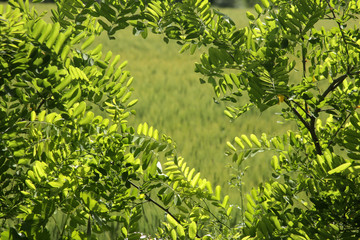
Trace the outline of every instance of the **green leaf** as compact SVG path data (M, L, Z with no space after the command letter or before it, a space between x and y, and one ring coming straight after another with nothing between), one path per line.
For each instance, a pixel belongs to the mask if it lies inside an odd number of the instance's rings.
M176 229L178 235L181 239L185 238L185 232L183 227L179 224L178 224L176 228Z
M276 171L280 169L279 161L277 156L275 154L272 158L271 163L272 168Z
M183 53L184 52L190 48L190 43L188 43L184 45L183 46L179 52L179 53Z
M124 103L131 97L132 93L131 91L130 91L126 93L121 100L122 103Z
M270 219L274 225L275 225L276 229L281 230L281 225L277 217L275 216L271 216Z
M86 34L86 31L83 31L71 40L71 45L74 45L78 43L81 39L85 38Z
M42 43L46 40L52 29L52 24L47 24L44 29L41 33L40 38L37 40L41 43Z
M128 236L128 232L126 228L124 227L122 227L121 230L122 233L125 238Z
M260 5L258 4L256 4L255 7L255 9L258 14L262 14L263 11Z
M235 137L235 139L234 139L237 144L238 145L243 149L245 149L245 147L240 138L239 137Z
M255 146L256 145L260 148L261 148L261 144L257 137L255 136L257 135L251 134L250 136L250 140L251 139L254 144L255 142Z
M56 40L59 34L60 29L60 25L59 22L55 22L55 23L52 27L52 32L51 32L49 37L46 43L46 45L48 48L52 48L52 47Z
M81 49L84 50L90 46L94 41L95 39L95 35L90 35L90 37L81 45Z
M189 231L189 238L191 239L195 239L197 232L197 228L196 221L195 223L194 221L190 223L188 231Z
M251 142L247 136L243 134L242 136L241 134L241 137L250 148L252 148L252 146L253 146Z
M270 4L269 4L268 0L261 0L262 4L265 8L269 8Z
M90 53L90 55L96 55L100 53L102 49L103 45L102 44L98 44Z
M36 39L38 39L41 35L43 28L47 26L46 22L42 19L39 19L41 20L37 22L37 23L33 25L33 37Z
M257 19L255 17L251 12L247 11L246 14L248 19L253 20Z
M348 168L353 164L349 162L342 164L334 169L333 169L329 171L328 170L328 174L333 175L331 174L340 173L342 172Z
M226 195L223 200L222 204L220 205L224 208L226 208L226 207L228 203L229 197L230 196Z
M216 200L220 200L221 198L221 188L218 184L215 189L215 198Z
M85 117L82 118L79 122L80 125L85 125L91 123L94 117L94 113L92 112L87 112Z
M25 183L30 189L35 190L36 190L36 188L34 184L33 184L31 180L27 179L26 181L25 179Z
M58 116L58 114L54 112L53 112L49 114L45 117L45 121L49 123L53 123L54 119Z
M172 240L177 240L177 237L175 229L172 229L170 233Z
M192 187L195 187L197 184L199 180L200 176L200 172L198 173L197 173L191 181L190 183Z
M105 69L109 66L108 65L107 63L103 61L98 59L97 61L96 59L96 63L100 68Z
M169 214L167 214L166 217L167 221L171 224L171 226L175 227L180 224Z
M229 148L233 151L236 152L236 149L228 140L227 143L226 143Z
M145 123L147 122L143 123L142 130L142 134L146 136L148 132L148 130L149 128L147 123Z
M52 181L47 183L49 184L49 185L54 188L60 188L64 185L62 184L64 183L56 181Z
M84 101L80 103L75 109L73 115L73 117L76 117L84 112L86 108L86 104Z
M63 96L67 99L69 99L69 101L66 105L67 108L69 108L80 99L81 95L81 91L79 86L75 87L72 91L68 92L72 94L70 95L71 94L66 94Z
M62 60L66 60L67 56L71 49L72 48L68 45L65 45L62 51L60 56Z
M231 119L235 118L234 117L230 112L231 111L225 110L224 109L224 114Z

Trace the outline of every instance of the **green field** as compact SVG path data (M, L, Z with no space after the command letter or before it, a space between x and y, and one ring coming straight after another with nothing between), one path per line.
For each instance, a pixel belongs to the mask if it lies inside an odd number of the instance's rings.
M109 41L106 36L98 41L104 44L104 49L119 53L123 59L129 61L127 68L135 78L134 82L135 94L139 101L135 108L138 114L134 120L135 125L145 121L171 137L176 141L179 153L187 160L188 164L201 171L202 176L212 181L214 185L219 184L223 186L227 185L229 169L225 166L232 162L225 155L226 141L230 141L236 136L253 133L258 134L265 132L271 136L279 132L283 132L288 128L276 122L282 119L273 112L250 112L233 122L223 114L224 104L214 104L212 87L208 84L201 85L199 79L200 75L194 72L194 64L199 58L201 51L206 49L200 49L194 56L187 53L179 54L180 46L173 43L166 44L162 41L162 37L151 35L146 39L131 34L131 28L118 33L115 40ZM246 178L247 189L252 186L266 174L270 158L260 157L248 163L250 167ZM247 24L245 9L223 9L240 27Z
M184 157L190 166L201 172L202 176L211 181L215 185L222 185L225 194L229 194L235 204L238 200L239 192L229 189L228 182L231 171L228 166L232 161L225 156L226 141L230 141L237 135L254 133L259 135L264 132L271 136L286 132L289 124L279 124L281 117L277 115L276 111L261 113L257 111L248 112L234 122L230 121L223 113L224 105L214 103L212 87L208 84L201 85L199 79L200 75L194 72L194 63L199 60L200 54L207 49L199 49L193 56L188 53L178 54L181 47L174 42L167 44L162 40L162 36L150 34L147 39L132 34L131 28L117 32L115 40L109 40L106 33L99 37L94 45L102 43L104 52L111 51L115 54L120 54L123 61L127 60L128 64L126 68L134 78L133 86L135 90L134 97L140 100L134 107L138 115L129 120L131 125L136 126L140 123L146 122L174 139L177 144L179 154ZM271 154L262 153L243 164L250 167L244 177L244 191L248 191L268 175L270 164ZM245 12L250 9L219 9L231 17L238 27L246 26L248 22ZM50 11L54 4L36 4L38 11Z

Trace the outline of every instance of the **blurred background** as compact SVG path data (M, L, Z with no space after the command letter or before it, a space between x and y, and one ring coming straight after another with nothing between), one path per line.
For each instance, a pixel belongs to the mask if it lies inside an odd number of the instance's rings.
M255 5L256 3L260 3L260 0L208 0L215 6L216 6L224 8L230 8L247 7L251 7Z
M209 2L211 2L213 6L215 6L223 8L237 8L241 7L242 8L251 7L255 5L256 3L260 3L260 0L209 0ZM45 2L53 2L53 0L45 0ZM7 2L7 0L0 0L0 2Z

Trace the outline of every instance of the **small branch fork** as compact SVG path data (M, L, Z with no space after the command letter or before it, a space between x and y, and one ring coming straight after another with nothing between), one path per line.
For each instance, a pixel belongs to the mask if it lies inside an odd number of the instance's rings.
M349 57L349 54L347 46L348 46L347 39L346 41L345 35L341 26L340 22L336 21L342 36L342 38L345 44L345 50L348 57ZM335 18L336 20L336 15L332 6L331 5L330 1L328 0L326 0L326 2L332 14L334 20Z
M313 139L317 154L322 155L322 149L320 145L319 140L316 134L315 129L315 122L316 118L315 117L310 115L305 111L306 115L310 117L310 123L306 121L291 103L289 100L285 100L286 104L290 107L293 112L303 124L310 133L312 138ZM302 109L303 111L305 110L303 109Z

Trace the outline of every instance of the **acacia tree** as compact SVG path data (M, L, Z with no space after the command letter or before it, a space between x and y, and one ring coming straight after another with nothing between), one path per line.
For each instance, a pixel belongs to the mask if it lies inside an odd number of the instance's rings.
M231 211L227 203L228 198L220 199L220 187L213 188L208 180L200 178L200 174L189 168L186 163L176 152L176 147L172 140L145 123L133 128L128 117L135 112L130 108L138 101L131 99L133 78L125 69L126 61L121 62L119 55L113 56L112 51L102 54L102 44L92 47L93 40L106 28L110 37L113 32L126 26L130 20L143 19L145 4L140 1L124 1L118 4L117 25L113 28L107 28L105 21L114 16L113 6L103 3L67 0L57 2L57 8L52 10L52 23L45 22L28 1L11 1L5 6L0 4L0 183L1 188L0 199L1 239L96 239L99 234L108 232L115 239L140 239L138 223L142 216L142 205L148 203L164 212L166 217L158 235L193 239L209 233L219 236L221 225L212 226L214 221L226 221ZM112 227L116 222L117 232L111 233ZM209 205L216 205L217 209L210 209Z
M193 0L175 1L117 1L105 0L100 2L64 0L57 2L57 9L52 11L53 24L44 23L37 14L21 1L12 3L13 9L2 10L1 21L1 102L1 182L4 192L1 196L3 227L8 229L2 236L49 236L48 227L57 211L69 217L59 230L60 237L76 238L93 237L95 232L107 231L109 222L116 221L121 225L122 238L138 238L134 226L141 215L138 206L147 200L167 213L167 221L159 231L159 235L173 238L262 239L357 239L359 235L359 199L360 119L357 112L359 101L359 30L352 21L360 11L358 1L324 0L262 0L262 6L255 5L256 17L248 11L249 27L238 29L229 17L210 7L207 1ZM103 29L114 39L114 32L131 25L135 32L146 38L148 31L164 35L164 41L175 40L182 45L181 52L207 47L195 69L202 75L200 80L213 86L217 101L228 102L225 113L232 120L254 107L264 111L280 103L283 119L294 121L298 128L282 136L240 136L227 143L234 163L241 169L245 160L261 151L273 151L271 162L274 179L265 182L246 196L246 206L240 205L243 211L242 222L232 228L227 223L230 213L226 198L220 203L219 187L213 195L210 183L188 169L184 160L178 157L171 140L144 124L134 130L126 120L135 101L129 101L131 79L123 64L116 68L119 56L111 60L111 52L102 57L100 46L87 50L96 35ZM89 108L98 108L108 113L107 117L95 116ZM209 201L217 207L213 212L208 206ZM161 161L162 151L165 159Z
M359 202L360 118L357 111L359 107L359 59L360 39L359 30L355 23L360 10L360 1L328 0L296 0L292 1L276 0L262 0L262 5L255 5L256 16L248 11L247 16L250 21L249 27L238 29L229 17L215 10L211 10L205 1L186 1L187 5L177 5L160 2L149 4L147 22L152 28L153 32L166 34L164 40L174 39L183 45L181 52L188 50L194 52L198 47L206 46L208 50L201 57L195 68L203 77L199 80L203 83L208 82L213 86L217 101L224 101L228 103L224 114L234 120L252 107L263 111L281 103L283 119L296 122L297 130L289 130L285 135L268 138L265 133L260 137L253 135L236 137L233 142L228 142L229 154L240 170L245 159L265 150L274 152L271 162L274 179L264 182L247 196L247 205L243 207L243 222L238 227L241 236L245 239L279 239L287 237L293 239L356 239L360 236L359 227ZM138 23L139 28L146 24Z

